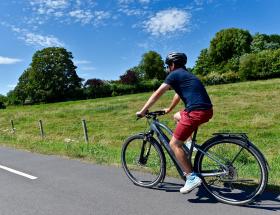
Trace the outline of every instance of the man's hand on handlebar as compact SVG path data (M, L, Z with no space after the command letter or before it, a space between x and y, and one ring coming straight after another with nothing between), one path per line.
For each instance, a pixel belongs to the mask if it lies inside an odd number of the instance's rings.
M169 108L164 108L163 110L165 113L166 114L170 113L171 111L171 109Z
M144 112L142 111L140 111L136 112L136 114L137 118L141 118L145 116L146 114L147 112L148 114L148 110Z

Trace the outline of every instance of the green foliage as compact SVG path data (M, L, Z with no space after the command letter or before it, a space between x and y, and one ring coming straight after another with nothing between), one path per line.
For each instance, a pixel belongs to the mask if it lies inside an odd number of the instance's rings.
M224 29L216 33L215 37L210 41L210 48L201 50L200 54L193 70L194 74L198 75L204 83L209 85L235 82L243 80L252 80L272 78L279 77L279 59L280 39L280 35L272 35L260 34L258 33L252 37L248 31L234 28L230 28L228 29Z
M5 106L4 102L0 101L0 109L6 109L6 104Z
M198 58L196 62L196 64L193 70L193 73L198 75L203 76L207 75L211 70L212 66L213 68L213 63L211 58L208 52L208 49L202 49Z
M134 85L120 84L113 84L112 87L112 96L116 96L121 95L138 93L145 92L153 91L157 89L161 84L162 82L156 79L152 79L154 80L143 81L138 83Z
M251 35L248 31L240 29L234 28L230 28L228 29L224 29L216 33L215 37L211 40L210 45L210 51L209 53L211 57L215 63L220 63L224 61L226 61L232 58L233 57L237 57L249 52L250 52L250 44L252 40L252 36Z
M253 38L253 40L251 44L251 48L252 52L256 53L264 50L271 49L279 49L280 47L280 35L270 35L270 36L265 34L261 34L257 33Z
M13 91L9 91L7 95L7 105L16 105L23 104L24 101L21 101L15 92L15 90L11 90Z
M8 101L7 97L3 95L0 94L0 102L5 103Z
M98 98L114 96L118 96L122 95L138 93L143 92L147 92L155 90L161 85L162 81L160 81L156 79L145 81L138 82L137 84L124 84L119 81L108 82L100 80L101 79L91 79L86 82L84 90L85 97L88 99L93 98Z
M156 78L154 79L162 80L165 78L166 74L165 75L164 63L161 57L157 52L153 51L149 51L142 56L142 59L139 65L139 68L142 72L145 80L152 79Z
M278 50L265 50L257 53L253 53L242 56L240 60L240 77L246 80L251 80L264 79L280 77L280 49L276 49Z
M63 101L63 100L76 98L80 92L82 79L78 77L75 70L76 68L72 61L72 53L63 48L51 47L36 52L33 56L32 61L29 68L25 70L19 79L18 85L16 86L14 94L21 103L25 103L28 99L31 103L46 102Z
M204 84L208 85L212 85L223 84L232 83L240 81L240 77L239 77L238 73L236 73L231 71L229 72L228 72L221 74L214 72L212 72L205 76L198 76Z
M100 79L90 79L86 81L84 85L84 96L88 99L95 98L106 97L111 96L111 87L109 83Z

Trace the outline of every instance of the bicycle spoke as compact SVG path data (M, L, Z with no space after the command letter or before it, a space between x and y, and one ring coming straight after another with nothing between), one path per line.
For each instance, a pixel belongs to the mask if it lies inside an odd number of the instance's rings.
M240 150L231 162L230 164L232 165L239 155L244 148L242 146Z
M204 153L200 154L199 174L203 177L204 184L207 190L218 199L225 202L239 204L251 201L257 193L264 189L260 184L263 183L263 176L261 167L262 163L257 160L256 155L247 147L246 143L242 144L238 144L238 142L232 141L219 142L214 143L207 148ZM210 154L213 157L209 157ZM215 159L211 158L215 157Z
M136 184L141 186L150 187L155 185L160 182L161 178L165 175L165 161L161 152L157 146L148 140L144 140L144 136L140 135L136 135L135 137L131 137L124 145L122 152L122 164L126 173L131 180Z

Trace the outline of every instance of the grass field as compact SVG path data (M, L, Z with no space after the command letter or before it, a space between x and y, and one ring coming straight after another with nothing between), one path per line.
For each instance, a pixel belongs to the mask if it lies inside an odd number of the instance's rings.
M120 165L120 153L122 143L128 136L145 130L147 125L145 120L135 120L135 112L139 110L152 93L145 93L100 99L80 101L17 107L9 107L5 110L0 110L0 144L47 154L55 154L83 159L103 164ZM212 135L212 133L223 131L246 132L251 140L265 155L271 168L269 178L269 184L273 189L280 190L280 78L265 81L247 82L206 87L214 105L214 116L211 121L200 128L198 134L198 142L201 143ZM169 90L158 102L152 110L168 107L175 92ZM173 113L182 108L182 103L172 113L162 117L161 121L174 129L174 123L172 119ZM89 145L85 144L82 127L81 119L86 119L89 135ZM46 137L41 139L37 120L42 120ZM10 120L14 120L15 132L12 132ZM171 167L168 174L174 174Z

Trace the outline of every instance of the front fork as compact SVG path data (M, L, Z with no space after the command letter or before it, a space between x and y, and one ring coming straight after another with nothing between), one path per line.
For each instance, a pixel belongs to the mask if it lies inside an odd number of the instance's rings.
M145 133L144 136L143 142L141 148L140 154L138 162L141 165L146 165L150 152L151 147L151 143L150 143L149 139L152 134L152 132L147 132L149 133Z

